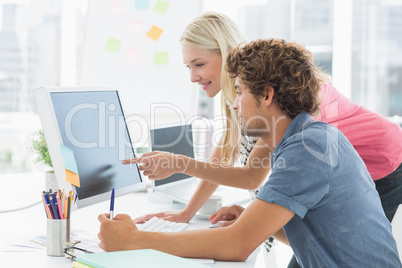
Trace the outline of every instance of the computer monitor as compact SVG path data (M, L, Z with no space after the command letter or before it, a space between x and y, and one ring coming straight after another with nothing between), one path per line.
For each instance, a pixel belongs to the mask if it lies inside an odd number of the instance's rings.
M136 165L122 165L121 160L135 157L135 152L130 137L117 88L83 87L42 87L34 91L34 95L53 166L56 176L59 188L67 191L72 190L78 195L78 199L73 209L79 208L110 199L111 190L115 188L116 196L145 189L146 186ZM80 187L73 186L66 181L66 173L61 150L61 143L72 150L76 161L80 182Z
M166 151L175 154L179 154L194 158L192 124L184 124L186 125L181 125L157 127L150 130L151 146L152 151ZM186 178L192 177L183 173L176 173L162 180L155 180L154 183L155 187L166 184L173 182L182 180Z

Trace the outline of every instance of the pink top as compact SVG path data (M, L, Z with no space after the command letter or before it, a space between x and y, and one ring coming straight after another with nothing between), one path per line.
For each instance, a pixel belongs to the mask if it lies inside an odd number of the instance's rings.
M402 128L400 127L383 116L368 110L365 108L356 104L344 96L331 85L328 84L323 86L320 95L321 104L320 105L321 114L314 119L328 123L338 128L349 140L365 163L370 174L373 180L378 180L392 173L402 163Z

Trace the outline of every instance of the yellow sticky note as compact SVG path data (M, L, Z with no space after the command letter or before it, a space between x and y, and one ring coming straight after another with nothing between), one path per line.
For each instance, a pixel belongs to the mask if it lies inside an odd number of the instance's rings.
M167 65L168 63L168 52L156 52L154 55L154 65Z
M109 38L106 45L105 49L112 52L116 52L118 51L120 46L121 40L116 39L112 38Z
M66 170L66 178L67 182L68 182L75 186L80 187L80 182L78 174L72 172L66 169L65 172Z
M156 13L162 14L166 14L169 4L169 2L168 1L158 0L154 7L153 11Z
M152 39L156 41L160 38L160 36L163 32L164 31L160 28L154 25L153 25L149 31L147 32L146 36L147 36Z

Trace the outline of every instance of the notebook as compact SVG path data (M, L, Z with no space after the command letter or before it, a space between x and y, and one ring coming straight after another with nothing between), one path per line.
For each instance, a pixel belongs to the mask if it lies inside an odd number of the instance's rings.
M177 154L185 155L194 159L194 150L193 129L191 124L185 124L183 125L167 126L155 128L150 130L151 144L152 151L165 151ZM188 204L200 181L200 179L182 173L178 173L162 180L152 181L152 189L154 193L159 194L181 203ZM247 190L224 186L219 186L214 195L222 195L223 206L230 206L236 204L240 204L251 200L250 194Z
M150 268L158 267L177 268L205 268L206 266L197 262L162 252L151 249L143 249L141 250L118 251L112 252L104 252L92 254L85 254L77 255L76 260L73 264L76 267L86 267L84 266L99 268L129 268L133 267Z

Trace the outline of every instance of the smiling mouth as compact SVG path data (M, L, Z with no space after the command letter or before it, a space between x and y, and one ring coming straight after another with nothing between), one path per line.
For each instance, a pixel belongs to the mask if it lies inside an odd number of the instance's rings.
M208 88L208 86L213 82L209 82L201 85L204 90L207 88Z

